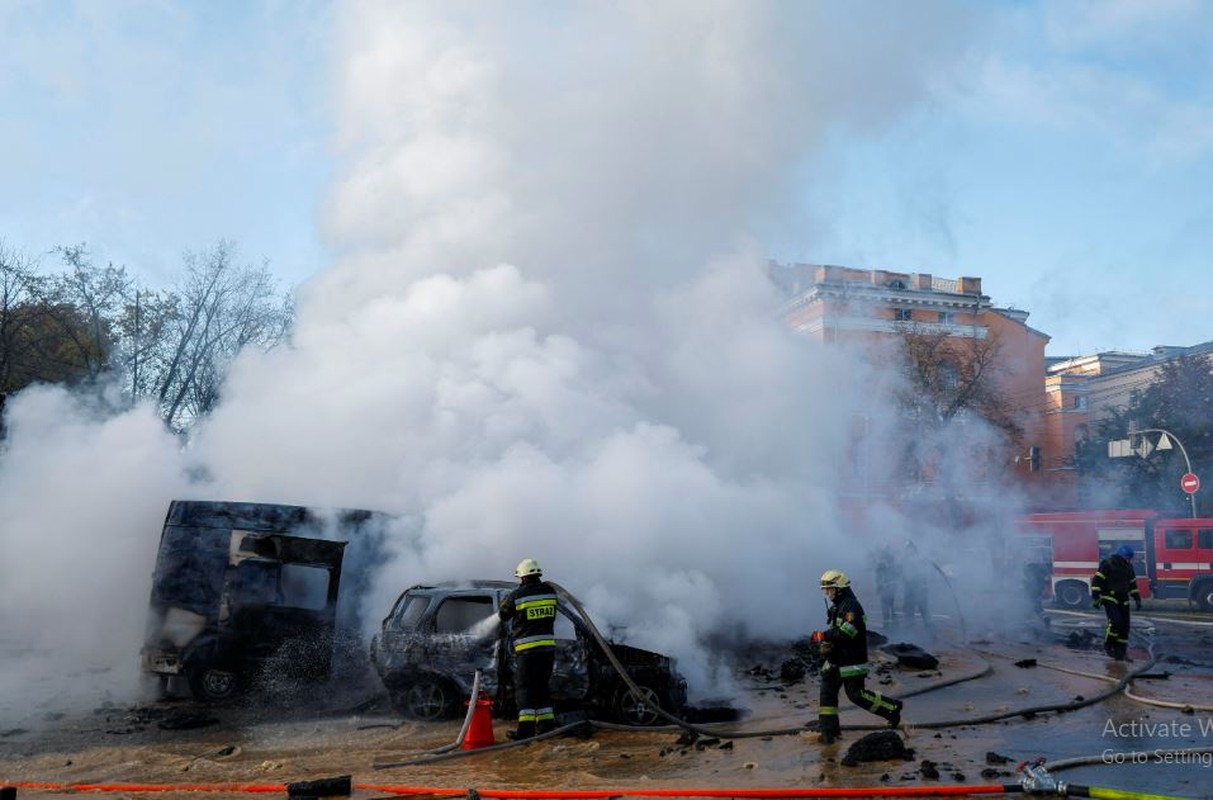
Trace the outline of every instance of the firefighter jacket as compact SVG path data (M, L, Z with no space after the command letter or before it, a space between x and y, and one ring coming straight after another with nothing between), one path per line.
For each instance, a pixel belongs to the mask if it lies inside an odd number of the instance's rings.
M1097 604L1106 601L1127 605L1131 596L1140 603L1140 594L1136 581L1135 571L1130 561L1114 554L1100 562L1091 582L1091 592L1093 601Z
M901 569L890 547L884 546L877 554L875 566L875 575L878 592L882 598L893 598L901 580Z
M555 648L554 628L558 598L550 585L536 577L528 577L502 601L499 611L499 618L511 626L514 650L519 653L538 648Z
M840 668L844 675L852 671L845 668L865 666L868 658L866 620L864 610L850 587L839 589L827 614L827 628L823 633L824 641L829 644L828 657L830 663ZM865 669L859 674L867 673Z

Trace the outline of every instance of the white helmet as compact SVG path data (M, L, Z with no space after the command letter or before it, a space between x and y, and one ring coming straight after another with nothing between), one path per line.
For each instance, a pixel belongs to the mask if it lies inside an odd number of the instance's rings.
M515 570L515 577L520 578L534 575L535 576L542 575L542 570L537 561L533 559L528 558L521 561L517 566Z
M845 588L850 586L849 578L840 570L832 569L822 574L820 581L821 588L826 589L830 588L837 589Z

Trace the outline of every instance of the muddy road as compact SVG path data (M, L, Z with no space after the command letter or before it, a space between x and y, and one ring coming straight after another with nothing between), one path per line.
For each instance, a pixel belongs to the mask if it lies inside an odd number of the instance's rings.
M468 789L608 790L762 788L977 786L1018 783L1017 763L1043 758L1049 763L1087 759L1090 763L1055 768L1053 775L1071 783L1194 798L1213 798L1213 625L1198 618L1135 617L1133 662L1109 662L1098 648L1100 620L1090 614L1054 614L1049 624L1008 641L971 633L963 643L945 631L925 647L940 659L937 669L912 669L875 650L873 660L878 667L868 686L908 699L898 739L908 752L883 760L844 765L844 756L881 721L844 703L842 742L822 747L802 728L816 717L817 678L787 668L796 650L790 646L755 649L737 663L740 720L702 724L698 738L676 728L637 731L605 728L519 746L507 743L508 720L494 719L495 748L428 755L454 743L461 724L402 722L382 698L334 688L325 696L285 692L257 701L217 709L182 700L97 709L88 714L51 718L29 729L0 726L0 783L17 786L21 797L61 797L71 793L67 786L84 783L160 784L171 797L200 797L179 787L207 788L216 796L241 796L233 784L275 784L351 775L356 798L386 796L396 787L433 787L438 794L466 794ZM1129 673L1141 673L1124 693L1115 688ZM143 797L128 787L115 793Z

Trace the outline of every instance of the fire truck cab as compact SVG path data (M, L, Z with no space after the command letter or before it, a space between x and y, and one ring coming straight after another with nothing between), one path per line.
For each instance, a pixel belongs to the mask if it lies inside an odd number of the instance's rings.
M1155 596L1165 598L1186 598L1194 602L1204 611L1213 612L1213 518L1169 518L1156 520L1153 524L1154 571L1151 575L1151 587Z
M1051 549L1052 571L1050 582L1054 604L1064 608L1084 608L1090 603L1090 581L1100 561L1121 545L1127 544L1133 548L1135 556L1133 561L1142 597L1185 598L1205 611L1213 611L1213 518L1161 518L1158 512L1146 509L1037 513L1020 518L1019 532Z

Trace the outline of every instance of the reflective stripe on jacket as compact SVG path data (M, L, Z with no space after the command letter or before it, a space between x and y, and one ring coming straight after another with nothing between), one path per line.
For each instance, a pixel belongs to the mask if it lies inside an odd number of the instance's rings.
M825 641L831 644L829 661L840 668L866 665L868 659L866 621L864 610L849 586L838 591L827 615L827 628L823 633Z
M510 624L515 653L535 648L555 646L554 627L557 610L557 597L549 584L537 578L527 578L502 601L499 611L499 619Z
M1122 604L1128 604L1129 597L1140 598L1140 592L1137 585L1135 572L1132 563L1118 555L1113 555L1100 562L1091 582L1091 592L1093 599L1097 602L1111 598Z

